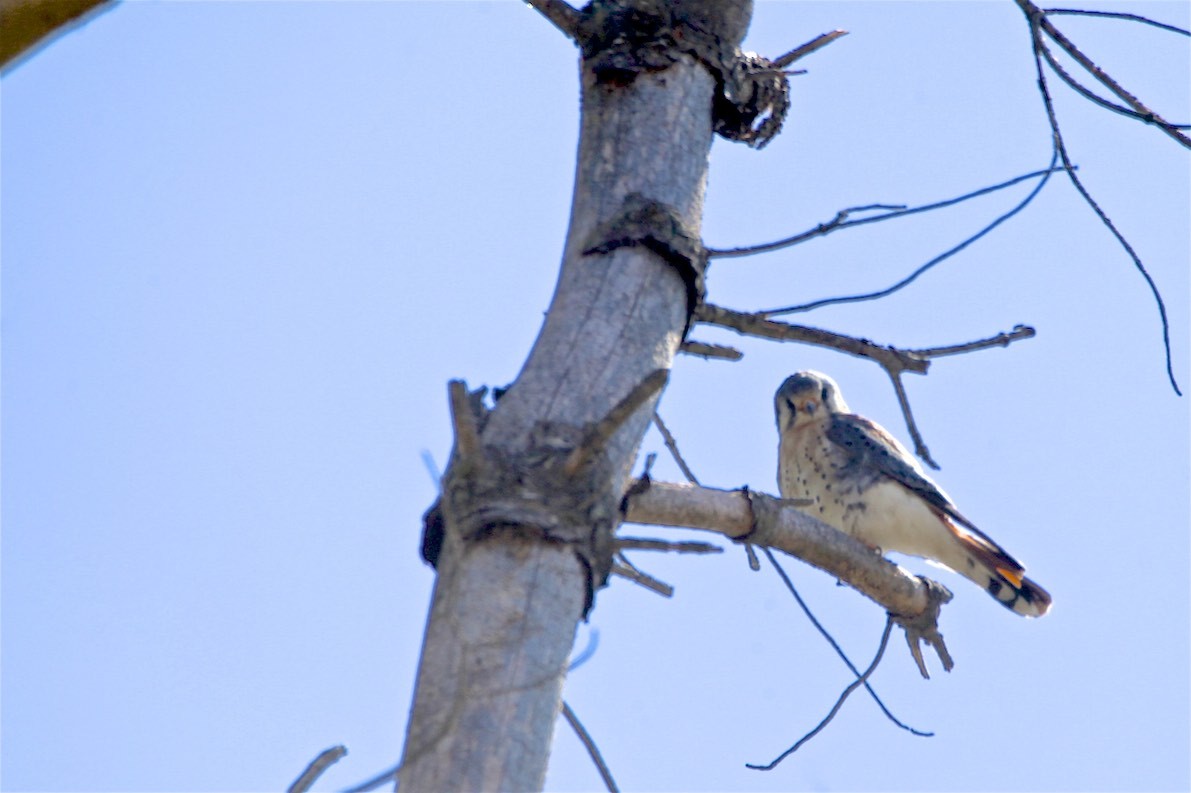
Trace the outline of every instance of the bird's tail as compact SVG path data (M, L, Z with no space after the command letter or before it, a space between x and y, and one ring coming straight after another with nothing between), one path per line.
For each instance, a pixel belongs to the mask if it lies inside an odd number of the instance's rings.
M956 534L965 553L964 563L953 568L958 572L982 587L1000 603L1018 614L1028 617L1041 617L1051 608L1052 600L1048 592L1024 575L1024 567L1001 548L978 537L959 530Z

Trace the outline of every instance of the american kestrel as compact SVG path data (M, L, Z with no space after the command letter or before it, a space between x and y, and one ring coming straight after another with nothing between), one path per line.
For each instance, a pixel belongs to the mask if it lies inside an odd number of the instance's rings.
M824 374L807 370L787 377L774 396L779 436L778 487L783 498L811 500L812 505L804 508L808 513L880 551L893 551L934 560L978 584L1003 605L1026 617L1043 616L1051 606L1051 595L1025 576L1023 566L963 516L942 490L926 475L912 456L894 437L874 422L850 412L835 382Z

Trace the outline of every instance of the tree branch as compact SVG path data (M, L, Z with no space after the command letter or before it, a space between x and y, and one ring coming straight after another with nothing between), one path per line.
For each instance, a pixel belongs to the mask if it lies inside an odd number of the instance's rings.
M326 770L348 753L346 747L341 744L322 751L314 760L313 759L299 777L289 786L286 793L306 793Z
M829 644L853 674L858 677L862 674L851 661L835 639L817 619L799 593L791 580L770 549L762 548L764 553L795 600L813 626ZM900 721L887 707L867 680L864 685L873 700L889 720L900 728L920 737L934 737L934 732L918 730Z
M598 747L579 719L567 702L563 700L561 706L562 714L588 752L600 775L609 793L618 793L619 789L616 784L607 765L603 759Z
M1060 158L1070 181L1080 195L1133 261L1135 267L1148 285L1157 306L1161 321L1166 368L1169 382L1177 395L1182 395L1174 374L1169 332L1169 323L1164 302L1156 283L1132 246L1094 199L1076 174L1065 145L1045 76L1042 53L1045 47L1041 37L1041 25L1037 20L1043 14L1030 0L1015 0L1026 16L1030 28L1039 92L1042 97L1052 135L1052 144L1055 156Z
M936 470L940 467L932 458L914 419L900 376L904 372L926 374L932 358L971 352L996 346L1002 346L1037 335L1032 327L1017 324L1011 332L1002 332L991 337L961 344L915 350L906 350L891 346L881 346L870 341L809 327L793 325L769 319L759 314L744 313L705 303L696 310L695 321L728 328L741 334L774 340L800 342L829 348L874 361L884 369L891 380L909 432L914 442L916 454Z
M927 587L916 577L875 553L861 542L794 508L780 499L756 492L734 491L669 483L652 482L645 486L632 488L625 500L625 521L632 523L688 528L719 533L736 541L743 541L784 551L834 576L893 613L916 616L925 612L929 605Z
M1040 29L1104 86L1128 105L1145 121L1154 125L1185 147L1191 148L1191 139L1177 130L1174 125L1162 118L1120 85L1086 56L1050 22L1045 13L1029 0L1016 0L1025 13L1035 31Z
M815 328L790 324L768 319L760 315L736 311L705 302L696 309L695 322L731 329L742 335L781 341L800 342L833 349L852 355L873 360L890 370L925 373L930 363L896 347L877 345L870 341Z
M910 274L889 287L869 293L822 299L813 302L764 311L763 315L772 316L782 314L804 312L830 305L866 301L882 298L900 290L913 282L926 272L942 262L965 249L1023 210L1028 206L1044 187L1055 170L1056 160L1053 156L1050 165L1043 171L1039 183L1014 207L1000 215L981 229L947 250L918 267Z
M577 31L581 16L580 12L562 0L524 0L527 4L536 10L569 38L573 41L577 41Z
M743 352L728 346L696 341L685 341L680 345L679 352L683 354L701 357L705 359L716 358L733 361L740 360L743 356Z
M773 65L778 68L784 68L820 49L848 34L848 31L839 29L820 35L772 61Z
M867 680L875 670L882 658L887 645L893 624L893 619L891 615L887 620L875 657L863 674L845 688L828 714L817 726L771 762L764 765L746 764L747 768L766 771L771 770L787 757L793 753L827 726L835 717L850 694L863 684L867 684Z
M1087 10L1083 9L1069 9L1051 8L1042 10L1047 16L1062 15L1077 15L1094 17L1111 18L1137 22L1186 36L1191 36L1191 31L1171 25L1159 22L1143 16L1130 13Z
M910 208L900 204L872 204L847 208L839 211L833 219L801 233L769 243L726 249L707 248L708 258L735 258L770 252L789 247L819 236L824 236L837 230L888 220L943 208L1007 188L1027 180L1044 176L1061 169L1053 168L1053 162L1050 168L1025 174L995 185L988 186L956 197ZM884 214L854 219L848 219L855 213L882 210Z

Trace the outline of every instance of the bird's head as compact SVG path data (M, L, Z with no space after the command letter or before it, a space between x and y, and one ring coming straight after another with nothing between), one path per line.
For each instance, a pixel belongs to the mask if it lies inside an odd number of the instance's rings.
M779 432L814 421L823 419L833 414L850 412L836 384L828 375L812 371L802 371L790 376L784 381L775 394L775 409Z

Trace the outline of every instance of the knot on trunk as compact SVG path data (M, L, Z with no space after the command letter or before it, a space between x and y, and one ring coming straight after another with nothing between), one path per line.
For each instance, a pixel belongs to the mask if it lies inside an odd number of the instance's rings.
M641 73L664 71L685 55L694 58L712 73L717 87L713 101L713 125L717 135L761 149L779 133L789 108L789 82L783 69L759 54L742 52L735 37L723 38L712 33L717 21L705 18L716 7L695 3L689 8L657 0L595 0L584 7L575 38L598 84L626 87Z

